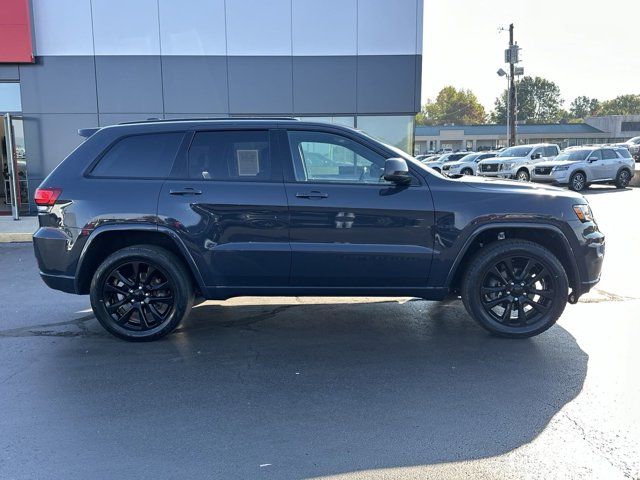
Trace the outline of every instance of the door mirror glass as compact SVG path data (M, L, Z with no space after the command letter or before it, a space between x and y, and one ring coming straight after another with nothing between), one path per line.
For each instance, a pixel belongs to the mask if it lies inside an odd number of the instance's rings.
M406 185L411 183L411 175L410 177L408 166L405 160L401 158L390 158L385 160L384 171L384 179L397 184Z
M539 152L537 152L532 154L531 159L535 160L536 159L540 159L542 156L543 155Z
M590 163L594 162L598 160L598 157L596 156L592 156L588 158L588 162Z

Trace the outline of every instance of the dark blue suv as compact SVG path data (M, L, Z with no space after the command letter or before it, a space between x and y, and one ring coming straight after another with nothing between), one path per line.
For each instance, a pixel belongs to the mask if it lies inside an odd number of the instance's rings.
M196 299L220 299L248 295L414 296L434 301L459 294L471 316L492 333L510 337L528 337L542 332L554 324L568 302L573 302L599 280L605 245L586 200L579 194L544 186L471 177L448 179L399 150L350 128L279 118L266 119L222 119L139 122L79 131L88 138L47 177L36 193L40 227L34 236L34 248L43 280L52 288L76 294L89 294L96 317L110 333L128 340L154 340L170 332L187 316Z

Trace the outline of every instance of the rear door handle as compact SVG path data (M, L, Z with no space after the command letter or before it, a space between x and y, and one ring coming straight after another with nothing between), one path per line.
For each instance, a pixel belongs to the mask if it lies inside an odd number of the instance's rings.
M195 189L191 187L186 187L183 189L172 189L168 192L172 195L201 195L202 191Z
M328 194L317 191L312 191L310 192L302 192L296 193L296 197L299 198L318 199L327 198Z

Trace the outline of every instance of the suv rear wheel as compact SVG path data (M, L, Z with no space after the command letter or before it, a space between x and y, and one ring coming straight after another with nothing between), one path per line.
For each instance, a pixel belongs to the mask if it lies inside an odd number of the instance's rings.
M120 338L131 341L149 341L158 339L171 332L189 313L193 304L194 296L191 278L182 261L165 249L151 245L136 245L119 250L105 259L94 274L90 289L90 296L92 307L97 319L107 331Z
M553 325L562 313L567 303L568 291L568 281L566 273L560 261L547 249L535 243L522 240L503 240L480 250L473 259L464 279L462 287L462 299L469 314L483 327L492 333L500 336L514 338L526 338L542 333Z
M617 188L621 189L625 188L629 185L631 177L630 173L627 169L623 169L619 171L617 175L614 183Z

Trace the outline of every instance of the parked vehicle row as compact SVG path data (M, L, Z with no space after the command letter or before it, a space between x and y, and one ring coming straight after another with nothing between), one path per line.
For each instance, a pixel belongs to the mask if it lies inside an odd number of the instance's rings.
M488 177L545 183L567 187L575 191L581 191L595 183L610 183L619 188L626 188L636 172L631 148L626 144L581 146L568 148L561 153L559 147L554 144L535 144L510 147L498 152L455 154L448 154L426 159L425 164L447 176L474 175Z

